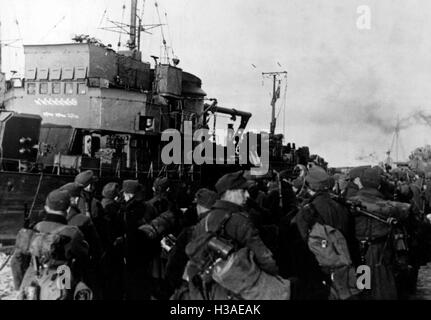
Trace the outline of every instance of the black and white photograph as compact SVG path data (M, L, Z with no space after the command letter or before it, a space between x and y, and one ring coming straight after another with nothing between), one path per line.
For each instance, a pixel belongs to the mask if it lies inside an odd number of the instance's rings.
M348 302L431 300L431 36L431 2L424 0L137 0L0 0L0 301L33 300L152 301L160 307L160 313L179 319L238 315L263 317L272 306L264 301L338 301Z

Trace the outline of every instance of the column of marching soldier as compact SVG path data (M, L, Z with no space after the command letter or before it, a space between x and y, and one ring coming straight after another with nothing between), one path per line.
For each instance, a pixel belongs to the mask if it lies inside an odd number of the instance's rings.
M307 168L299 167L300 174L274 173L263 179L252 179L246 171L224 175L211 190L201 189L194 193L189 185L164 178L156 179L150 193L138 181L128 180L120 184L112 182L105 185L100 197L95 194L96 177L91 170L76 175L75 181L53 191L47 196L44 210L31 218L32 226L19 232L11 263L15 286L21 299L105 299L109 300L164 299L281 299L303 300L310 299L402 299L415 290L419 267L431 260L429 209L431 196L431 175L398 170L386 171L378 167L354 168L346 175L332 175L316 165ZM356 268L361 265L369 266L369 286L358 290L350 272L345 272L337 266L326 268L317 253L325 252L334 236L339 234L348 247L346 266ZM326 232L315 251L310 239L314 237L316 222L325 227ZM352 203L358 206L363 203L380 208L375 216L363 214ZM58 271L60 266L68 266L70 287L61 286L57 280L65 278ZM408 204L408 210L397 210L398 205Z

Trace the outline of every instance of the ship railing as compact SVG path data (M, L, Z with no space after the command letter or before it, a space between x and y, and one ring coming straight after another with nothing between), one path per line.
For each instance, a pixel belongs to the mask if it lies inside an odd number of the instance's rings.
M174 165L172 169L165 166L159 169L153 169L151 164L149 170L140 170L137 168L122 168L117 171L118 167L114 170L109 170L98 167L86 166L82 166L76 170L69 170L74 174L61 174L65 172L60 169L68 169L70 168L65 168L53 166L53 170L49 172L44 171L45 169L41 163L33 162L21 159L11 158L0 158L0 171L5 172L14 172L34 174L70 175L73 175L86 170L92 170L98 173L99 177L107 176L111 175L120 178L125 177L129 178L134 176L136 178L145 177L150 178L163 176L161 175L177 174L181 177L191 175L195 175L199 172L193 169L185 170L183 165Z

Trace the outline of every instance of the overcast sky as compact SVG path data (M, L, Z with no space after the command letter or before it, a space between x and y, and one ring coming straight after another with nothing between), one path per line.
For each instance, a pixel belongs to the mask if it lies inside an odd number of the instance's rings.
M217 98L221 106L232 107L254 113L248 128L269 130L270 116L271 84L269 80L262 81L261 73L269 71L288 71L285 105L285 135L288 141L296 142L298 146L308 145L313 153L321 154L333 166L363 164L371 159L360 159L373 153L381 160L390 146L397 116L403 121L400 135L405 157L416 147L430 143L431 128L427 123L431 114L431 18L431 1L378 0L270 0L159 0L161 21L166 23L165 12L170 26L163 29L168 42L180 59L182 68L199 76L209 97ZM0 0L3 39L23 38L25 44L69 42L74 34L89 34L116 47L118 35L97 28L110 25L107 19L122 21L122 5L127 6L123 21L128 23L130 0L13 0ZM145 60L150 61L149 55L160 55L161 30L154 30L152 36L145 34L142 47ZM22 48L4 48L3 71L23 68ZM371 11L371 30L357 29L357 7L367 4ZM159 23L153 0L146 0L144 17L147 23ZM283 111L278 120L277 132L283 132ZM283 107L283 99L279 99L277 108ZM123 45L128 38L122 35Z

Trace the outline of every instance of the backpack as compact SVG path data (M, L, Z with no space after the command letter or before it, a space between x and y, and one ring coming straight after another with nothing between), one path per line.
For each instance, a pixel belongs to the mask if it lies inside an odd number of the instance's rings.
M66 254L65 246L72 240L68 237L60 234L67 226L62 226L49 233L45 233L37 232L34 234L30 243L29 252L32 256L36 258L36 262L42 267L50 269L55 268L62 265L66 265L68 261Z
M216 264L212 276L214 280L223 287L238 296L245 300L290 300L291 294L291 290L290 281L279 276L271 275L261 270L255 261L253 251L246 247L244 247L235 252L227 259Z
M351 259L346 239L340 231L326 224L316 221L309 231L307 238L307 243L308 247L315 257L323 272L331 276L330 291L330 299L335 300L344 300L360 293L356 286L356 272ZM312 211L314 215L320 216L314 206L310 203L307 208Z
M64 225L48 233L44 233L37 230L23 229L19 232L16 243L17 250L23 253L31 256L32 263L26 272L20 291L20 299L25 300L69 300L76 296L76 280L73 275L70 257L68 253L68 245L71 241L70 237L60 234L63 230L70 226Z
M211 274L204 275L203 272L216 260L213 253L208 249L208 245L211 240L215 237L227 242L231 241L226 239L224 230L225 226L228 221L232 216L233 212L227 212L220 223L216 230L212 231L208 229L208 220L211 214L211 211L205 218L204 222L205 224L205 231L199 235L189 243L186 247L186 253L189 258L189 262L187 269L191 271L192 277L199 274L201 278L204 282L211 282L212 280Z
M15 244L15 249L19 252L26 255L30 255L35 258L37 263L42 266L50 268L66 264L68 259L67 254L66 245L70 242L70 238L59 233L67 227L66 225L60 227L49 233L42 233L35 229L29 229L23 228L18 233Z
M311 229L308 236L308 246L315 256L319 264L323 268L333 269L350 265L352 264L346 240L340 231L330 226L316 222Z

